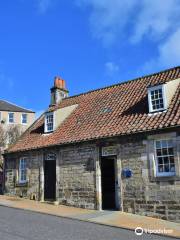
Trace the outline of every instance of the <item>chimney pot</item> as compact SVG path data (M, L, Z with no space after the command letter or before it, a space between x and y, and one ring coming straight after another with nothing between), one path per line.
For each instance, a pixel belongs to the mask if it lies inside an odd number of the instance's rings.
M54 86L55 88L66 89L65 84L65 80L63 80L63 79L59 77L55 77L54 82Z

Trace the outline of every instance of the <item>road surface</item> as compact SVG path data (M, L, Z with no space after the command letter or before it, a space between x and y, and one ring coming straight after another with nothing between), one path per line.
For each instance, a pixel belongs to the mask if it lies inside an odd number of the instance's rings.
M0 240L147 240L169 240L174 238L169 238L161 236L145 234L141 236L136 236L134 232L128 230L106 226L74 220L42 214L30 212L30 211L19 210L2 206L0 206Z

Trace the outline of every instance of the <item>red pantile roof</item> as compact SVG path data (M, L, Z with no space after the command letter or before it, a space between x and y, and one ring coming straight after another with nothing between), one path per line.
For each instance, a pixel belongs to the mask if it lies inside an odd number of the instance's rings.
M149 85L155 85L164 83L175 79L180 78L180 67L176 67L171 69L126 82L82 94L64 99L57 107L52 107L48 110L53 110L57 108L61 108L77 104L79 105L70 116L51 134L43 134L44 126L44 117L39 118L22 136L15 144L8 149L8 152L13 152L22 151L56 145L79 142L107 137L117 136L166 128L180 125L180 85L178 88L169 106L167 111L159 114L148 114L148 108L147 89Z

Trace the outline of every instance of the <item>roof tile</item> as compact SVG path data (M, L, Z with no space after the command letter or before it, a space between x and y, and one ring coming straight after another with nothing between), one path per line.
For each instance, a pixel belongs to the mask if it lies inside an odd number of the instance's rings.
M42 148L53 145L58 145L83 141L101 138L113 136L117 136L164 128L177 125L180 125L180 86L179 86L167 111L162 113L149 115L148 112L148 108L147 89L149 85L153 85L162 84L168 81L180 78L180 67L176 67L162 72L143 77L133 80L93 91L64 99L58 106L52 107L48 110L52 111L58 108L66 107L74 104L78 104L78 106L70 116L61 124L57 130L50 134L43 134L44 125L44 121L43 117L39 118L22 136L19 141L8 149L8 152L24 151L29 149Z

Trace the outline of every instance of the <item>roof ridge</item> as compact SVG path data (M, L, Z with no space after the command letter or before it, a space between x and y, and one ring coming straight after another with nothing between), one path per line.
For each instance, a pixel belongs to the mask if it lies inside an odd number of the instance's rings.
M3 101L7 103L22 109L25 110L29 111L33 113L35 113L35 111L30 110L32 109L25 108L21 106L18 105L6 100L2 99L0 99L0 101Z
M177 67L171 67L173 68L166 69L156 72L150 74L144 75L143 76L128 80L107 86L99 88L92 90L90 90L86 92L78 94L64 98L63 101L67 99L69 99L77 97L88 94L94 92L106 89L111 88L125 84L130 82L139 80L144 78L153 76L159 74L171 71L172 70L174 70L180 68L180 66L175 66Z

